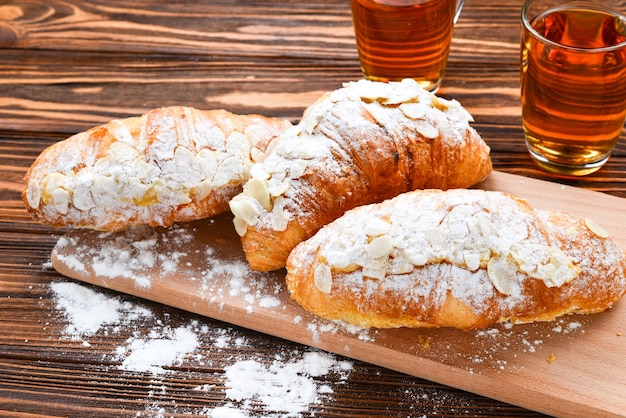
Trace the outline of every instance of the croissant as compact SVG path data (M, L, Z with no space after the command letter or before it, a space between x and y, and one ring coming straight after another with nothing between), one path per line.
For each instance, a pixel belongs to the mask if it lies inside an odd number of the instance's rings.
M445 191L431 190L409 192L384 202L356 208L323 228L315 236L295 247L287 262L287 284L293 298L306 309L323 317L359 325L384 328L397 327L453 327L463 329L482 328L502 321L527 322L553 319L563 314L600 312L614 305L626 292L626 256L604 229L588 219L584 220L564 212L535 210L524 200L504 193L467 189Z
M228 201L242 190L255 156L263 152L269 140L283 132L290 124L286 121L255 115L236 115L223 110L203 111L188 107L165 107L153 110L144 115L110 122L75 135L44 150L32 165L25 178L26 186L22 194L27 209L37 221L55 227L86 228L105 231L122 230L134 225L169 226L174 223L209 217L228 210Z
M235 197L230 204L236 229L241 238L246 257L252 269L266 271L284 267L288 254L298 243L314 234L319 228L342 215L345 211L357 206L380 201L410 190L426 188L448 189L471 186L485 178L492 170L488 147L469 123L473 118L458 102L445 100L425 91L414 80L386 83L361 80L345 84L342 88L325 95L306 110L300 123L273 140L263 159L251 167L251 179L245 184L243 192Z

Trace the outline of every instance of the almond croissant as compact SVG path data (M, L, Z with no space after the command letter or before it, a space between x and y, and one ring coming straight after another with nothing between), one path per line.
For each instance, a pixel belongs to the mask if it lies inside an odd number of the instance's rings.
M337 218L347 210L360 205L381 201L410 190L426 188L451 188L468 187L484 179L491 171L490 150L474 129L469 126L473 118L455 101L447 101L424 90L413 80L385 83L360 80L324 96L306 110L300 123L271 142L264 159L251 167L251 178L244 187L244 191L230 202L236 228L240 236L251 269L267 271L284 267L288 254L298 243L314 234L319 228Z
M525 200L500 192L460 189L456 190L424 190L409 192L381 203L355 208L322 229L313 237L297 246L290 255L287 264L287 284L293 298L306 309L329 319L340 319L359 326L388 327L454 327L462 329L485 327L501 321L526 322L551 319L564 314L601 312L616 303L626 292L626 255L600 226L564 212L534 210Z
M75 135L44 150L27 173L23 199L31 215L40 222L56 227L85 228L106 231L122 230L134 225L169 226L176 222L188 221L213 216L228 209L228 201L242 190L242 185L248 178L254 155L262 153L270 139L282 133L290 124L286 121L255 115L236 115L223 110L203 111L187 107L166 107L153 110L144 115L110 122Z

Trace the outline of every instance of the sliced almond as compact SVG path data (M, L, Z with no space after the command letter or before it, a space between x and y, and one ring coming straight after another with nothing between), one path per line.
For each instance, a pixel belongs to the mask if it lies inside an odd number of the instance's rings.
M258 219L258 215L261 208L260 207L256 208L253 202L257 201L244 197L240 198L236 197L229 202L230 208L232 213L238 218L242 219L247 224L252 226L256 225Z
M399 108L405 116L411 119L416 119L416 120L425 118L426 113L426 109L424 105L419 103L412 102L410 103L402 103Z
M481 265L481 255L478 253L464 253L463 255L464 261L468 269L472 271L475 271L479 269Z
M488 277L496 289L501 293L507 295L512 294L517 273L514 263L509 263L506 257L498 257L490 259L487 266Z
M285 207L289 202L285 197L279 196L274 199L272 211L271 227L276 231L282 231L286 230L290 220L290 216Z
M106 128L112 136L114 136L116 140L124 143L132 147L136 147L136 142L134 138L127 127L121 120L115 119L106 124Z
M378 83L374 83L370 81L366 80L361 80L357 82L344 85L355 91L358 96L365 102L371 102L383 100L387 99L389 93L387 89L381 87L382 85Z
M191 195L196 202L199 202L205 199L210 195L213 190L213 184L211 180L203 180L194 186L191 190Z
M269 173L268 173L263 164L253 164L250 169L250 176L253 177L263 180L268 180L270 177Z
M389 110L380 105L377 101L372 103L366 104L363 105L367 111L372 117L380 126L384 127L389 125L391 120L387 113Z
M370 242L366 248L366 250L369 256L375 259L382 257L387 257L390 253L393 248L393 243L391 239L388 235L381 235Z
M489 218L486 212L482 211L472 215L476 221L479 228L483 236L488 237L498 237L498 229Z
M315 268L314 273L314 283L317 289L321 292L327 294L331 293L332 285L332 273L330 268L327 264L323 263L319 263Z
M586 217L584 221L587 228L598 237L605 239L609 237L609 233L604 228L594 221Z
M412 91L407 91L397 88L392 90L388 96L383 102L386 105L396 105L404 103L408 103L412 101L416 98Z
M373 237L385 234L391 229L391 224L381 219L373 216L370 220L369 218L364 230L364 231L367 236Z
M390 274L404 274L409 273L414 270L415 266L403 257L400 256L389 259L388 270Z
M233 223L236 231L238 235L242 237L246 234L248 225L242 218L236 217L233 219Z
M72 203L75 208L82 211L87 211L96 206L93 200L90 191L91 183L81 182L77 184L72 197Z
M67 214L69 207L70 195L67 190L60 188L56 188L52 194L52 203L57 211L63 215Z
M114 142L109 146L108 153L110 158L117 163L121 163L122 164L130 162L139 157L139 153L133 146L123 142Z
M290 184L289 180L285 180L279 183L273 182L271 182L269 187L268 188L271 197L277 197L283 195L289 188Z
M98 207L105 208L115 207L119 199L118 192L118 187L116 181L112 177L100 175L94 175L92 186L90 190L93 201ZM158 193L154 192L155 200L155 204L158 200Z
M253 146L250 150L250 157L252 162L255 163L259 163L264 161L266 156L264 152Z
M226 139L226 148L229 153L233 154L238 152L244 155L249 156L249 152L252 145L250 139L243 134L236 131L232 131Z
M417 132L425 138L430 139L436 139L439 135L439 130L427 122L426 121L418 120L414 125Z
M266 210L271 210L271 201L269 192L266 185L265 181L258 178L252 178L245 184L244 189L244 193L249 196L257 200L262 207Z
M218 159L215 151L208 149L202 149L197 155L196 157L206 179L211 180L214 178L218 167Z
M451 103L446 100L442 98L434 96L432 102L433 107L434 107L444 112L448 110L450 104Z
M267 128L262 125L252 124L245 128L244 134L249 141L251 145L255 145L266 138L270 135Z
M44 203L48 203L52 200L52 195L56 189L61 188L67 188L68 178L65 174L57 172L53 172L45 176L43 182L43 191L42 198Z
M37 181L31 179L26 190L26 196L28 204L31 208L38 208L42 198L42 188Z

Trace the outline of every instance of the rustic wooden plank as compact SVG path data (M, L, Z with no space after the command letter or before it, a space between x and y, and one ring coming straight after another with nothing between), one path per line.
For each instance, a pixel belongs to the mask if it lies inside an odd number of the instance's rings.
M201 108L225 108L240 113L261 113L297 121L303 109L323 92L339 87L342 82L361 78L350 20L349 2L342 0L298 4L288 0L215 0L158 2L142 0L131 3L118 1L37 1L0 3L0 323L0 416L58 415L156 415L160 409L173 416L202 412L201 408L224 405L223 369L226 359L245 354L270 360L281 349L287 358L304 347L234 327L230 332L250 340L251 348L218 348L212 338L202 337L204 362L155 382L152 376L121 372L111 360L111 351L134 331L90 339L91 347L61 338L64 322L55 306L49 283L65 279L47 267L51 248L61 232L33 223L21 203L22 177L36 156L48 145L113 118L135 115L163 105L189 105ZM523 145L518 91L519 75L518 62L519 14L523 0L468 0L455 30L449 68L440 95L460 100L476 118L475 126L492 148L495 168L544 180L548 177L532 165ZM376 416L536 416L540 414L356 361L348 381L334 387L332 398L312 407L309 415L330 416L353 414ZM606 167L590 177L565 183L626 197L626 148L623 140ZM195 321L214 329L228 326L222 323L128 296L133 302L148 305L158 318L147 322L143 331L158 326L157 319L173 325ZM188 388L207 383L215 386L199 393ZM262 405L255 405L254 413L264 413Z
M226 405L223 369L236 359L251 358L269 363L278 355L287 356L305 352L306 347L266 336L125 295L125 299L145 306L156 312L156 317L145 324L146 329L164 326L156 321L164 321L168 326L177 327L193 321L212 330L226 330L230 338L245 338L247 347L220 347L211 333L199 334L201 341L201 357L188 360L183 367L173 367L174 373L161 377L146 373L131 373L118 369L119 362L111 360L111 354L138 330L133 328L121 328L115 333L99 334L89 339L90 347L85 347L82 340L71 340L62 336L65 322L56 309L46 280L34 281L25 276L20 278L7 277L0 269L0 359L0 415L15 416L11 411L55 416L122 416L157 413L162 408L170 416L206 415L208 409ZM335 375L326 375L319 380L333 387L334 393L303 416L337 416L346 413L371 416L404 417L414 414L423 415L460 414L470 416L514 416L535 417L539 414L441 385L355 361L349 379L344 381ZM251 408L250 413L264 414L263 405ZM47 280L68 280L54 273ZM103 293L117 297L115 292L99 289Z
M103 1L75 1L70 4L58 1L35 1L22 5L17 3L2 10L9 19L2 32L2 46L29 49L64 49L113 51L124 50L139 53L160 51L179 54L192 53L244 56L248 55L261 56L317 54L318 56L330 53L340 55L345 54L344 44L351 41L352 31L349 9L344 2L307 3L296 8L289 2L252 2L244 5L236 1L207 1L190 3L137 1L130 6Z
M138 296L287 339L445 384L556 416L595 415L617 417L626 406L626 400L619 396L626 391L626 384L615 379L626 372L620 354L626 347L626 341L618 336L626 326L626 305L620 303L607 313L572 317L584 330L573 339L554 331L559 321L517 325L508 329L511 335L481 343L479 333L445 329L409 329L369 330L367 337L341 329L331 332L320 331L333 325L305 311L291 299L283 283L284 271L257 275L249 270L240 274L252 290L249 294L271 295L280 301L279 305L267 307L228 290L231 282L240 273L230 273L229 265L245 261L239 238L235 233L230 216L220 216L213 222L198 222L185 226L185 236L192 236L182 244L176 244L168 230L143 234L138 231L116 235L106 239L93 232L70 231L63 243L53 251L52 264L59 272L72 278ZM494 172L477 187L508 192L527 199L535 208L562 210L596 221L606 229L618 245L626 247L626 226L622 221L626 200L575 188ZM115 253L132 253L134 241L152 241L151 250L173 261L173 253L181 254L176 267L170 274L158 264L140 269L133 268L133 262L125 263L121 260L108 260L118 269L101 274L90 262L115 249ZM529 341L541 341L541 349L525 351L523 341L514 341L525 334ZM481 349L497 353L498 361L481 356L478 362L473 360ZM204 273L210 265L224 266L224 272ZM497 335L505 335L507 328L494 327ZM559 360L552 365L547 359L552 352ZM429 339L428 347L421 346L420 337ZM196 254L211 254L208 260ZM522 391L530 392L532 396L522 396Z
M157 106L176 104L215 108L224 107L239 113L262 111L268 115L297 119L318 93L338 87L341 82L360 77L349 8L345 1L335 1L295 8L288 2L259 2L242 9L235 1L181 6L140 1L130 9L98 3L76 2L72 7L60 2L34 3L10 7L13 18L8 19L3 31L15 33L14 49L6 50L4 65L0 64L0 83L5 94L0 94L0 121L5 129L27 130L40 129L32 120L45 120L58 132L76 132L117 117L139 114ZM466 7L458 24L445 86L467 86L476 93L502 71L513 71L512 83L517 83L518 42L517 15L511 5L520 1L502 2L489 1L477 7ZM247 104L236 100L236 93L269 94L269 100ZM220 35L217 49L206 38L213 30ZM64 50L64 62L57 61L57 50ZM141 38L142 29L150 32L150 38ZM219 90L224 85L231 86L229 91ZM198 39L195 44L189 42L189 37ZM223 11L227 4L229 12L225 17ZM101 64L105 59L107 65L103 71Z
M174 367L175 372L165 377L156 377L149 373L130 373L118 369L119 362L112 361L112 353L139 329L123 327L114 333L99 334L89 339L89 346L85 348L82 339L74 340L64 337L63 329L67 322L56 308L49 283L68 280L52 270L43 267L57 238L26 234L0 233L0 359L0 416L19 416L23 413L63 416L118 416L156 413L163 408L168 416L203 415L209 408L226 405L223 369L235 359L250 358L271 362L277 354L287 356L305 351L306 347L260 335L248 330L231 326L126 295L121 297L152 310L157 315L145 323L145 330L165 325L173 327L184 325L193 321L212 330L225 329L231 338L245 338L248 344L243 348L218 346L210 334L200 334L202 359L187 362L185 368ZM322 382L333 385L335 393L323 403L311 407L310 416L336 416L348 412L372 416L405 417L417 411L421 414L512 415L534 417L539 414L485 398L356 361L348 381L341 381L337 376L327 375ZM251 413L264 414L264 408L260 404L249 409ZM99 289L99 292L115 297L119 296L116 292ZM208 387L200 391L193 388Z
M244 8L236 1L197 2L193 3L161 2L134 1L132 9L102 1L90 2L73 1L71 6L58 1L34 2L22 6L18 4L2 9L7 22L3 29L0 45L30 49L62 49L116 51L123 50L141 53L159 51L164 53L226 55L284 56L335 57L355 57L356 50L345 47L354 44L349 3L339 0L295 6L290 1L269 1L249 2ZM496 59L509 59L517 55L515 30L522 2L518 0L498 1L492 0L465 6L457 25L456 34L462 40L467 33L472 35L455 44L459 50L475 57L477 49L484 56ZM494 26L502 31L493 31Z

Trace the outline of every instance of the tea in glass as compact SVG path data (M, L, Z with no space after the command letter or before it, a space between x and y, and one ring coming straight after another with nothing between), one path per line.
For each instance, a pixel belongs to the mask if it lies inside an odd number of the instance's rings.
M428 90L435 91L439 86L445 72L452 38L454 23L460 12L463 1L451 0L351 0L354 27L361 68L365 78L377 81L399 81L405 78L412 78Z
M567 176L586 175L599 169L608 159L622 131L626 114L626 18L618 13L599 6L578 1L570 3L541 0L529 0L523 8L522 19L523 24L521 44L521 92L523 127L529 152L539 166L550 172Z

